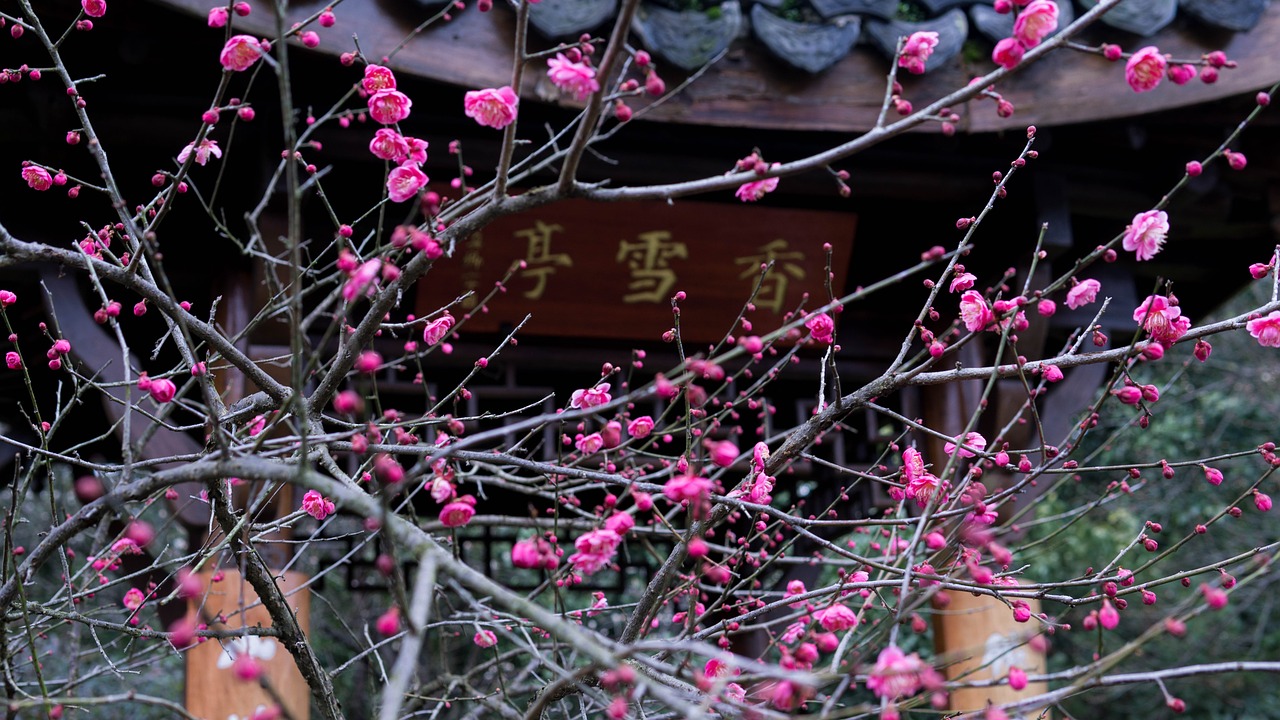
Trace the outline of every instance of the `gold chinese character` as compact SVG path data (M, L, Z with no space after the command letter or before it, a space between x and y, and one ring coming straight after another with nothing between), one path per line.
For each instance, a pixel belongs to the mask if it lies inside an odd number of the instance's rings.
M515 236L528 240L528 249L526 257L526 267L520 275L525 278L534 278L535 286L523 294L528 299L540 299L545 291L548 277L556 272L556 267L571 267L573 263L569 253L551 253L551 242L553 234L564 231L560 224L549 224L536 220L533 227L515 232Z
M463 281L464 289L469 293L462 301L462 307L467 310L475 308L478 304L479 300L476 293L479 287L479 280L477 274L468 272L463 274Z
M623 303L653 302L660 303L667 299L677 279L675 271L670 267L671 259L688 259L688 252L685 243L671 241L671 233L667 231L652 231L639 234L637 242L620 241L616 262L621 263L625 262L631 271L631 280L628 286L629 293L623 296Z
M789 250L787 241L780 238L758 248L756 255L734 258L735 264L745 266L739 277L740 279L759 278L760 266L773 261L773 266L761 284L760 290L755 299L756 306L771 309L775 312L781 312L786 299L789 279L803 280L806 276L805 268L800 264L805 258L802 252Z

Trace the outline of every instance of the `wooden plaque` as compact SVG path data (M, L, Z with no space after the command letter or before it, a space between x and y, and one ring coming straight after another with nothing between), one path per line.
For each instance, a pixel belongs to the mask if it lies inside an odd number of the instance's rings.
M467 326L472 331L495 332L516 325L528 312L534 316L523 332L532 335L657 341L673 325L672 296L683 290L680 321L682 337L689 342L714 342L729 334L747 334L732 324L760 279L762 264L774 263L754 301L755 310L747 315L757 335L776 328L808 293L807 309L827 302L825 244L832 245L832 291L842 294L855 231L854 214L692 202L647 202L606 204L574 199L528 213L499 219L461 244L450 259L443 259L418 286L418 314L431 313L468 290L474 292L464 307L451 310L456 317L472 311L515 261L526 263L484 312L475 312Z

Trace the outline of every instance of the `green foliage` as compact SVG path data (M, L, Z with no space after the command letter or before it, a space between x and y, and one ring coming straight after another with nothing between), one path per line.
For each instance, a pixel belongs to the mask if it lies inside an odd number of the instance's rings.
M1174 557L1139 575L1138 580L1203 567L1240 550L1275 541L1274 518L1255 510L1249 489L1262 478L1260 489L1273 495L1280 490L1257 454L1243 457L1210 463L1227 478L1221 486L1210 486L1198 465L1175 467L1173 478L1164 478L1159 468L1145 468L1138 479L1123 470L1064 481L1044 497L1038 516L1043 519L1107 497L1052 540L1053 554L1038 546L1019 557L1032 564L1031 577L1071 577L1102 569L1142 532L1147 520L1162 524L1163 532L1154 536L1163 550L1184 538L1190 538ZM1280 412L1280 399L1257 389L1273 386L1280 369L1280 357L1242 332L1217 337L1211 361L1202 365L1192 357L1190 344L1176 344L1161 361L1134 368L1134 380L1159 386L1162 400L1153 405L1150 427L1142 430L1133 407L1111 402L1079 454L1092 466L1120 466L1192 459L1251 449L1275 438L1275 419ZM1280 650L1272 576L1264 574L1236 588L1226 609L1193 618L1183 639L1163 634L1122 663L1123 672L1229 660L1271 660ZM1050 670L1090 663L1095 653L1114 651L1180 608L1200 605L1199 584L1220 579L1212 569L1190 579L1189 588L1175 583L1155 588L1159 601L1148 608L1134 595L1116 631L1083 632L1081 622L1094 605L1078 608L1062 619L1073 624L1074 631L1055 635ZM1272 678L1241 673L1168 682L1169 693L1186 701L1189 716L1208 718L1280 718L1280 707L1257 700L1270 695ZM1164 711L1159 688L1141 683L1075 697L1064 705L1071 716L1150 717ZM1237 316L1267 300L1259 286L1225 306L1220 317ZM1155 557L1138 545L1117 563L1133 569ZM1202 536L1193 531L1234 504L1244 512L1240 518L1222 517ZM1252 558L1227 569L1242 580L1259 566ZM1061 524L1049 523L1028 533L1030 540L1042 539ZM1128 481L1130 494L1106 486ZM1078 596L1099 592L1093 585L1079 589ZM1233 645L1218 642L1226 637L1238 639Z

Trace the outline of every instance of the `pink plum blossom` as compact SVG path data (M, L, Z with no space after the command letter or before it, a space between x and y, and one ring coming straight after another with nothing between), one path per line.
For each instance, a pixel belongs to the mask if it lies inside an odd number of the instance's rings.
M553 569L558 566L559 560L549 542L541 538L526 538L513 544L511 553L512 563L515 567L530 569Z
M145 601L145 594L139 589L135 587L129 589L125 594L122 603L125 608L132 611L135 611L142 607Z
M445 505L440 511L439 520L444 526L452 528L466 525L475 514L475 498L470 495L464 495Z
M368 107L370 115L375 121L385 125L394 124L408 117L411 111L412 103L411 99L407 96L394 89L385 89L374 93L368 100Z
M369 150L373 155L383 160L398 161L409 156L410 148L406 139L393 129L383 128L376 131L374 138L370 141Z
M1072 287L1068 292L1066 302L1067 306L1072 309L1076 309L1095 302L1098 293L1101 289L1101 283L1094 279L1087 279Z
M604 381L591 388L575 390L572 395L569 407L585 409L602 406L610 402L612 398L609 392L611 384Z
M653 418L647 415L632 420L627 426L627 431L630 436L637 439L642 439L648 437L653 430L655 425Z
M976 432L970 432L961 443L964 447L958 446L956 442L946 442L944 446L944 451L949 455L955 454L958 447L960 457L967 458L974 457L975 454L966 447L976 448L980 451L985 450L988 441L980 434Z
M821 344L830 345L834 339L833 335L835 327L834 322L830 315L823 313L817 313L810 316L806 321L805 325L810 331L811 336L813 340Z
M596 78L596 70L582 62L573 62L567 59L563 53L557 53L555 57L548 59L548 77L556 87L570 94L578 101L583 101L593 93L600 90L600 86Z
M1022 45L1029 49L1039 45L1042 40L1057 29L1059 22L1059 8L1053 0L1035 0L1026 6L1018 16L1014 24L1013 35Z
M736 460L739 453L738 447L732 441L724 440L726 441L714 442L708 441L707 446L708 454L712 463L720 467L729 467Z
M1180 308L1170 302L1168 296L1152 295L1145 299L1133 312L1133 320L1141 324L1154 340L1166 346L1171 346L1190 329L1191 323L1189 319L1181 314Z
M394 169L388 174L387 184L388 196L394 202L404 202L414 197L429 181L428 176L421 171L416 163L409 162Z
M380 91L387 90L394 90L397 86L396 79L393 72L387 67L372 64L365 66L364 75L360 85L366 94L373 95Z
M209 28L220 28L225 27L228 21L228 8L224 5L212 7L208 13L207 23Z
M1010 69L1016 66L1022 59L1025 53L1025 48L1021 42L1014 38L1002 38L996 45L993 51L992 61L1004 68Z
M926 507L935 494L940 491L945 492L948 485L945 481L935 476L925 468L922 455L914 448L906 448L902 454L904 479L907 485L905 492L906 497L914 499L920 507Z
M950 293L962 292L971 289L974 285L977 279L974 274L967 272L957 273L952 280L949 287Z
M429 323L424 328L423 339L429 346L433 346L440 342L448 333L455 323L455 319L447 313Z
M967 330L971 332L977 332L984 329L993 323L994 316L986 301L981 294L973 290L967 290L960 298L960 310L961 318Z
M903 46L902 52L898 59L898 65L913 74L922 74L925 70L927 60L932 54L939 41L939 36L937 32L926 31L912 33L906 40Z
M473 637L474 644L481 648L489 648L494 647L497 643L497 639L496 635L493 631L481 629Z
M81 0L81 5L85 14L90 17L97 18L103 17L106 13L107 7L105 0Z
M833 632L845 631L858 625L858 619L856 613L843 604L837 603L815 613L814 617L824 629Z
M700 503L708 497L712 488L712 481L706 478L689 475L679 475L668 480L664 485L663 493L672 503L679 503L687 501L692 505Z
M583 436L576 441L575 446L583 455L591 455L597 453L603 448L604 442L600 433L591 433L593 434Z
M187 145L181 150L177 157L178 163L185 163L194 151L195 157L195 163L202 166L206 165L211 155L215 158L221 159L222 153L216 141L207 139L202 139L198 147L194 142Z
M21 176L31 189L38 191L48 191L52 186L52 178L48 172L43 168L35 166L27 166L22 169Z
M742 184L735 192L735 196L743 202L755 202L760 200L767 194L776 190L779 182L779 178L773 177L749 182ZM779 167L781 163L773 163L770 169Z
M1167 58L1154 46L1147 46L1135 52L1128 60L1125 71L1126 81L1135 92L1144 92L1152 90L1159 85L1164 76L1167 65Z
M405 135L404 139L408 145L408 149L407 157L408 161L420 164L426 162L428 158L427 151L429 144L427 141Z
M1142 261L1149 260L1159 253L1165 240L1170 228L1167 215L1164 211L1153 210L1137 214L1124 233L1123 242L1124 249L1135 252L1137 260Z
M332 501L325 498L317 490L309 490L304 495L302 502L302 509L317 520L324 520L326 517L335 512L335 505Z
M1247 328L1250 334L1257 339L1260 345L1266 347L1280 347L1280 311L1273 311L1267 316L1247 321Z
M510 86L494 89L485 89L467 92L464 97L464 112L466 116L475 119L478 124L500 130L511 124L516 118L519 98Z
M375 288L377 279L380 273L382 263L381 259L373 258L361 264L351 273L347 282L343 287L342 294L345 301L351 302L364 295L372 294Z
M586 575L593 574L608 565L612 560L621 541L621 537L616 532L606 529L595 529L578 538L575 542L575 548L579 551L569 557L569 562L575 570Z
M226 42L220 54L220 62L224 68L229 71L239 72L249 69L261 56L263 51L259 40L249 35L234 35Z
M874 665L868 674L867 687L879 697L889 700L913 696L922 689L934 689L941 686L942 680L939 674L915 653L908 655L895 645L889 645L880 652Z
M621 536L625 535L629 531L635 526L635 520L629 513L618 511L605 520L605 528L612 530Z

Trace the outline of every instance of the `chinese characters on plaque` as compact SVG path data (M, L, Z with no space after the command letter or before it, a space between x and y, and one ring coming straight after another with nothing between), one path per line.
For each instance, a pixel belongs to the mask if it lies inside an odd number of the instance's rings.
M443 260L419 283L417 311L425 314L469 291L460 311L472 311L514 261L523 261L503 292L495 296L486 313L478 314L468 323L472 331L500 331L532 312L525 334L630 339L656 338L672 326L671 297L681 290L687 294L681 305L681 334L690 341L714 341L724 336L743 305L754 295L752 321L761 332L773 328L809 294L808 308L816 306L826 297L826 243L832 247L832 289L842 293L856 218L848 213L751 207L692 202L603 204L577 200L498 220L459 245L452 259Z

